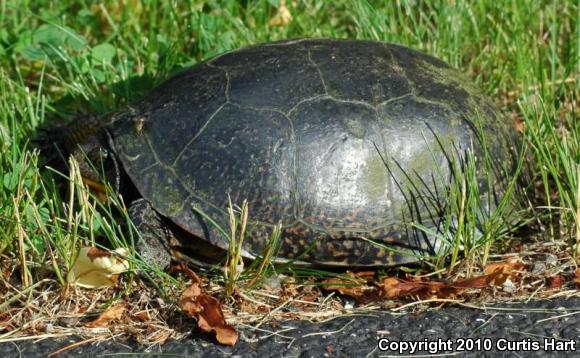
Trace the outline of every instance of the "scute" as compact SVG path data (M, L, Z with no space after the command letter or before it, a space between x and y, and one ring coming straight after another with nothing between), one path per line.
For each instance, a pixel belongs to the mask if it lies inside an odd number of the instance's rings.
M330 98L324 98L307 104L292 114L291 118L295 124L297 152L298 202L298 217L311 224L330 228L344 225L366 229L370 221L376 220L383 214L388 197L388 175L373 144L382 146L376 110L370 106L358 103L340 101ZM369 187L368 181L372 181L369 168L374 160L382 168L384 175L380 180Z
M289 221L293 216L293 198L292 194L295 183L293 172L294 159L291 126L286 117L278 112L273 111L242 108L232 104L226 104L220 112L215 115L195 141L189 141L183 149L183 154L175 164L175 168L183 180L191 184L194 191L202 194L203 198L222 208L227 208L229 195L233 203L240 203L246 198L257 217L268 217L272 222L280 220ZM216 200L221 197L221 201Z
M224 55L210 61L210 65L222 69L228 76L229 101L247 107L276 109L286 112L303 99L310 98L324 93L324 87L320 80L316 66L309 61L307 49L300 47L254 47Z
M391 49L388 45L370 41L354 41L339 43L335 46L330 45L325 41L308 42L308 50L312 61L317 65L325 84L326 93L338 99L363 101L375 106L382 102L411 93L412 89L399 63L394 60Z
M475 120L478 116L485 131L493 132L496 137L505 132L507 125L487 99L459 73L437 59L403 47L374 41L336 40L296 40L248 47L219 56L179 74L163 84L130 110L120 113L108 128L112 145L127 173L143 197L161 214L210 245L226 248L228 243L193 207L201 209L221 225L227 227L226 207L229 198L238 205L246 198L250 206L250 236L245 243L245 254L252 258L262 253L273 226L281 222L283 230L279 256L281 260L299 260L313 264L337 266L365 266L390 265L413 261L404 251L429 251L433 243L400 223L409 204L401 188L419 182L429 183L439 170L439 180L445 182L449 175L445 155L438 146L436 136L448 149L461 151L474 144L479 152ZM490 146L498 161L509 160L505 140L496 140ZM399 166L416 175L414 180L402 172Z

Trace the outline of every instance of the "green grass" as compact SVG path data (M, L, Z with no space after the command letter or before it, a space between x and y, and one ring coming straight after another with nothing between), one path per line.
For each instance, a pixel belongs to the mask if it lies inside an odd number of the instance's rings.
M66 276L79 246L96 243L116 247L133 245L133 231L126 232L118 223L128 220L122 199L116 196L108 205L101 205L72 178L69 182L75 195L60 198L55 175L39 171L38 154L31 150L30 140L37 129L46 122L67 120L80 113L113 111L139 98L172 73L223 52L250 44L289 38L312 37L375 39L402 44L438 57L465 72L510 116L524 120L526 141L528 145L524 184L512 189L527 200L527 211L521 215L530 216L538 224L530 235L540 234L543 240L566 240L576 259L580 258L580 127L577 114L580 62L580 6L578 1L398 1L377 2L337 0L332 2L310 1L287 2L294 19L284 26L270 26L270 22L277 12L278 0L240 1L103 1L98 6L82 0L44 1L0 0L0 253L19 265L18 275L24 288L53 272L61 286L67 286ZM482 263L502 240L512 221L494 217L488 220L481 240L472 241L480 207L472 177L465 175L450 192L452 207L447 226L451 227L453 218L458 219L458 227L449 238L451 251L435 259L435 266L455 266L461 253ZM450 263L443 260L449 253L453 258Z
M526 146L521 147L519 155L513 152L513 158L502 164L490 156L488 138L482 137L482 157L479 161L473 151L462 152L456 151L450 152L436 135L437 146L429 148L434 163L438 162L434 152L439 151L445 155L449 168L449 179L445 179L445 172L436 163L432 167L433 177L429 180L422 179L418 174L406 172L395 160L396 169L404 173L404 177L411 185L405 186L397 181L407 204L404 213L408 218L406 224L409 230L413 230L421 237L427 237L436 242L433 253L422 255L422 260L431 265L435 271L445 270L449 275L463 259L470 266L485 266L492 246L495 242L500 243L515 233L521 226L525 225L529 216L524 204L525 194L517 190L517 186L523 180L521 176L525 161L524 151ZM387 170L396 178L394 170L385 157L381 155ZM483 129L479 123L479 131L483 133Z

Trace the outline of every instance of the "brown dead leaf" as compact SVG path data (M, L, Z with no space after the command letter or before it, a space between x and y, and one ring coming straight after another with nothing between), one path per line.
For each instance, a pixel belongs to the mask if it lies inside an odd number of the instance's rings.
M564 280L562 276L561 275L558 275L550 277L547 278L548 284L548 288L551 289L557 289L562 287L564 283Z
M580 268L577 268L575 271L575 276L574 281L578 289L579 288L580 290Z
M147 310L143 310L133 314L133 316L139 320L140 321L145 322L151 320L151 317L148 311Z
M86 256L93 261L98 258L107 257L107 258L111 256L111 253L108 251L100 249L96 247L88 247L88 249L86 252Z
M457 295L462 294L464 290L471 289L482 289L487 287L493 278L493 276L483 275L463 280L454 282L444 286L439 289L437 293L437 297L443 298Z
M525 123L523 119L517 116L512 118L513 124L514 129L519 133L523 133L525 129Z
M199 328L206 332L215 331L217 341L222 344L233 346L237 342L239 334L234 327L226 324L224 315L219 302L216 298L206 294L201 294L198 299L203 309L198 318Z
M448 286L455 288L460 289L482 289L487 287L494 275L483 275L479 276L452 283Z
M357 272L349 272L349 273L351 276L369 280L374 278L376 276L376 272L374 271L359 271Z
M320 292L316 291L318 292L311 292L303 295L301 298L302 301L311 302L316 302L321 296Z
M191 284L182 294L179 303L179 305L185 314L189 316L197 319L199 328L205 332L215 332L217 341L221 344L233 346L237 342L239 335L235 328L227 324L219 301L215 298L203 292L200 283L199 279Z
M201 288L198 282L193 282L182 294L179 303L180 308L188 315L192 317L196 317L196 314L200 312L203 309L197 301L197 299L201 294Z
M363 287L359 286L348 287L343 285L344 283L343 281L335 280L329 280L325 282L324 289L331 291L338 291L342 295L350 297L357 299L363 296L365 292Z
M445 298L460 294L467 289L481 289L487 287L491 277L485 275L451 283L447 283L438 281L402 281L393 277L384 277L379 286L382 297L386 297L391 299L396 298L400 298L411 295L426 298L430 297Z
M332 355L332 354L334 351L333 345L332 344L328 344L330 345L327 345L326 350L327 353L331 355Z
M443 295L443 289L449 288L445 283L436 281L417 281L409 280L401 281L395 278L389 277L384 279L380 285L382 291L382 295L388 298L400 298L412 295L421 297L438 296ZM449 295L446 292L445 295Z
M14 318L6 314L0 314L0 331L3 330L7 332L14 330L14 325L13 327L10 323L12 320Z
M378 286L379 286L381 296L389 298L393 298L400 297L401 289L399 286L400 280L396 278L392 277L385 277Z
M489 276L492 278L489 282L495 285L500 286L509 278L513 281L519 275L521 270L525 267L524 263L517 258L512 258L505 261L491 263L486 266L484 270L485 275Z
M439 286L444 285L439 282L426 282L406 280L402 281L393 277L385 277L379 285L381 292L381 296L389 298L400 298L411 295L425 296L432 291L437 291Z
M400 290L398 295L401 297L412 295L424 296L430 291L434 290L436 285L439 283L435 282L430 282L430 283L415 281L400 281L396 287Z
M85 326L89 328L105 327L109 325L113 321L119 321L122 317L126 309L126 302L122 302L109 307L97 317L99 318L87 323Z
M351 297L357 300L361 299L370 292L375 290L374 288L367 285L367 279L369 276L364 273L356 273L348 272L345 274L339 275L331 279L324 280L322 283L324 289L331 291L336 291L345 296Z

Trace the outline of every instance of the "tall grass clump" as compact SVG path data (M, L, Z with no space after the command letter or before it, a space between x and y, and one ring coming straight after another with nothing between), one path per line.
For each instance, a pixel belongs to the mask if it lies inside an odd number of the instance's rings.
M499 244L525 222L521 194L515 191L524 161L524 147L516 145L516 150L520 150L519 158L514 157L517 153L508 154L505 158L492 158L487 142L489 138L481 136L478 145L481 149L476 152L472 144L469 148L461 148L453 141L444 141L431 131L436 141L432 145L424 134L433 163L431 176L413 171L405 170L394 157L381 156L388 172L394 180L404 199L405 203L401 210L405 230L416 248L410 252L419 259L433 265L436 271L446 268L448 272L453 271L461 260L469 270L475 264L485 265L493 245ZM441 155L445 158L445 164L441 166L436 165ZM480 124L478 133L484 133Z
M252 229L254 224L250 224L248 220L250 210L247 200L244 200L241 206L234 205L230 200L227 210L228 228L221 225L199 208L194 208L195 212L208 221L228 244L223 269L223 277L226 297L231 297L234 293L236 289L250 288L271 274L275 274L275 270L273 265L277 251L279 247L282 229L280 224L274 226L270 235L265 243L263 250L253 261L249 267L245 268L244 258L242 254L244 241L248 235L252 235Z
M569 242L573 254L576 259L580 261L580 124L577 119L576 108L572 107L569 112L560 112L553 106L538 98L535 105L521 108L526 127L526 136L530 144L538 170L537 177L541 183L545 205L539 206L540 212L547 212L548 221L546 225L550 236L555 239L563 238Z

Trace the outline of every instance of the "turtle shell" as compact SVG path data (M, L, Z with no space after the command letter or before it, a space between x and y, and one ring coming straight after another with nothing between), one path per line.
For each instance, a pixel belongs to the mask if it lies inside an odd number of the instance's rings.
M228 198L239 205L247 198L250 210L250 234L244 242L244 256L255 257L261 253L274 226L280 222L283 228L278 258L332 266L366 266L398 264L415 260L404 253L409 250L434 250L434 242L404 225L405 217L420 199L411 204L405 188L415 188L420 183L442 200L435 188L450 179L449 152L461 153L468 148L481 153L479 129L495 137L489 148L496 161L508 160L507 141L494 139L506 130L506 121L480 91L458 72L439 60L401 46L374 41L305 39L252 46L223 54L180 73L162 84L129 110L120 113L108 127L111 143L124 169L142 196L151 203L156 211L207 244L226 249L229 243L197 210L202 211L226 229ZM431 213L429 221L437 222Z

